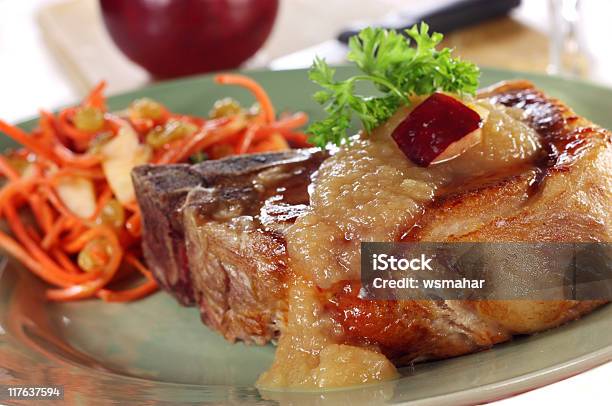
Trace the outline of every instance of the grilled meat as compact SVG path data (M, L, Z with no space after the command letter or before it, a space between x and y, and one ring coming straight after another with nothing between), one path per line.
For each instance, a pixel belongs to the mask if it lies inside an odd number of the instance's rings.
M143 212L145 256L157 279L184 304L198 303L204 322L232 341L237 339L261 344L275 337L286 320L288 264L284 234L288 226L307 208L310 177L327 155L321 152L294 151L286 153L234 158L195 165L149 166L137 168L133 174L138 200ZM514 168L501 176L479 178L438 196L428 205L416 224L404 232L401 239L415 241L612 241L612 150L610 133L579 117L559 101L549 98L527 81L505 83L484 91L478 96L522 111L522 121L537 131L542 141L542 152L535 164ZM513 302L420 302L366 301L358 298L358 281L343 281L321 291L321 299L327 312L342 331L344 343L375 346L397 363L427 358L442 358L476 351L506 340L514 334L530 333L554 327L587 313L605 302L601 301Z
M307 208L310 177L328 154L317 150L300 150L232 158L193 165L142 166L134 170L133 175L138 201L143 213L143 249L146 260L158 282L182 304L199 306L203 321L232 341L237 339L262 344L278 335L280 322L286 310L286 283L287 256L285 249L284 230Z

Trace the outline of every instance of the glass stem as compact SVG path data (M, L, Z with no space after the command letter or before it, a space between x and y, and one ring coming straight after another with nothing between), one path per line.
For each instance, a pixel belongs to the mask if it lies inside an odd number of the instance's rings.
M580 33L581 26L580 11L580 0L549 0L550 24L549 73L574 76L586 76L588 73L588 61L582 50L582 39Z

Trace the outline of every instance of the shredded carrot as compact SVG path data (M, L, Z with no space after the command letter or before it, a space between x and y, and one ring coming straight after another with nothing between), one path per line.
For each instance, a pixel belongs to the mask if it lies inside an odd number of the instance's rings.
M282 117L277 121L271 124L270 123L270 127L275 128L284 128L293 129L301 127L305 125L308 121L308 117L304 112L299 112L288 116Z
M174 163L186 160L190 156L198 152L215 144L220 143L235 135L247 125L242 118L235 118L226 124L219 126L211 126L208 128L203 128L187 140L175 150L170 151L160 159L159 164Z
M104 90L106 87L106 81L102 81L96 85L89 94L84 101L83 105L95 107L100 109L106 112L107 108L106 103L104 95Z
M90 219L91 220L95 219L99 216L102 211L104 207L112 197L113 195L112 191L109 186L105 186L103 191L101 192L96 205L96 208L93 214Z
M30 208L38 224L46 234L49 232L52 226L53 221L50 217L51 214L48 207L44 207L45 205L40 195L36 194L31 194L28 199L30 204Z
M61 266L70 273L75 274L79 274L80 272L79 268L73 263L65 252L60 248L55 247L51 249L51 253L58 263Z
M78 224L71 229L62 239L61 245L64 247L64 251L68 253L65 249L66 245L71 243L76 240L84 233L88 230L87 226L83 223L79 224Z
M23 179L19 179L8 183L0 190L0 210L2 210L8 205L10 200L17 194L21 194L25 197L32 190L35 185L45 181L38 179Z
M140 211L136 211L127 221L125 226L129 233L134 236L140 236L141 234L141 216Z
M302 148L311 147L312 145L308 141L309 136L307 134L292 132L286 132L280 131L280 132L288 142L292 144L293 147Z
M46 234L51 230L55 217L51 207L49 205L43 198L40 194L31 194L29 200L30 198L30 205L33 213L39 225Z
M37 275L52 284L65 287L70 286L74 283L81 283L90 279L92 275L71 275L64 272L48 255L28 234L11 204L5 206L4 212L11 229L21 243L29 253L43 268L44 272Z
M57 163L59 161L52 151L49 150L39 143L37 142L35 138L29 135L24 131L1 120L0 121L0 132L3 132L14 140L38 155L39 157L53 161Z
M262 141L257 144L252 148L251 148L250 152L278 151L288 150L290 148L286 140L278 133L275 133L270 135L267 139Z
M154 278L153 277L152 273L146 268L142 262L131 253L126 253L125 258L126 262L133 266L133 267L145 276L150 279Z
M93 238L102 238L110 245L110 256L108 262L97 279L89 280L85 282L67 287L63 289L55 289L47 290L46 295L48 299L58 301L76 300L90 297L96 294L97 291L103 288L106 284L110 282L117 271L121 263L123 254L123 250L115 233L108 226L98 226L89 230Z
M31 255L18 243L4 232L0 231L0 247L21 262L25 266L38 276L50 283L62 286L64 282L61 278L56 279L52 276L48 276L46 271L42 267L40 263L33 259Z
M131 118L131 123L135 130L139 133L146 133L150 130L155 126L155 122L154 121L149 119Z
M252 92L258 102L259 102L263 117L267 123L272 123L275 119L275 110L269 97L263 88L256 82L247 76L234 74L220 74L215 77L216 83L242 86Z
M89 298L96 294L108 281L107 278L99 278L94 280L80 284L72 285L62 289L49 289L46 293L46 298L53 301L70 301ZM108 272L106 273L110 274L112 273Z
M103 289L98 292L98 297L99 297L106 302L126 302L140 299L149 295L158 290L158 285L153 278L137 287L131 289L120 291L115 291Z
M64 250L69 253L76 253L80 251L89 241L93 240L99 236L99 229L91 228L84 233L80 234L76 239L64 245Z
M71 139L75 142L79 143L80 146L85 145L91 141L95 134L93 133L82 131L76 128L73 124L71 120L77 110L74 108L70 108L65 110L60 113L57 119L57 125L60 132L65 136Z
M24 225L27 235L35 242L39 244L41 243L42 239L38 232L34 227L33 225Z
M49 231L45 236L41 243L42 249L48 250L57 243L59 235L63 232L66 226L69 222L69 218L62 216L53 225Z
M1 154L0 156L0 172L7 178L11 180L15 180L19 178L19 174L15 171L5 159Z
M144 297L158 290L157 283L143 261L141 252L137 245L141 242L142 214L136 201L123 202L119 205L109 204L115 195L117 184L125 184L125 178L111 187L110 178L114 167L102 165L115 157L98 154L101 144L116 137L125 126L134 128L137 139L128 142L137 145L139 161L157 164L187 163L191 158L206 159L222 158L229 155L284 150L290 146L307 147L307 136L297 130L309 120L305 113L281 114L278 118L269 96L259 84L244 75L222 74L215 77L217 83L244 87L253 94L260 107L257 115L245 109L220 114L217 118L198 117L172 112L160 104L131 104L126 114L109 113L104 95L105 83L100 82L78 106L65 108L55 114L41 109L38 127L29 132L0 120L0 131L22 146L9 155L0 155L0 220L5 220L13 235L0 231L0 248L18 260L33 273L56 289L47 290L46 297L50 300L61 301L97 298L107 302L126 302ZM68 177L87 178L93 186L84 198L93 199L94 213L88 218L80 218L68 208L72 206L57 191L61 181ZM83 107L97 108L103 115L103 124L98 131L81 131L73 120ZM126 278L140 277L143 282L133 288L122 290L108 289L109 284L121 281ZM161 145L148 140L150 131L159 131L155 136L177 131L177 122L186 125ZM19 215L26 210L33 221L25 221ZM147 117L149 106L156 110L155 116ZM76 187L70 193L79 193ZM131 169L127 161L125 167Z
M147 281L144 283L134 288L120 291L114 291L106 289L100 290L96 295L107 302L124 302L139 299L149 295L158 290L158 285L151 273L138 258L131 253L126 253L124 259L129 264L146 277Z
M243 139L240 145L238 150L238 154L242 154L247 153L247 152L253 141L260 127L258 125L254 125L247 129L247 130L244 135Z
M101 161L101 157L95 155L85 154L78 154L73 152L61 143L57 134L56 134L52 124L54 119L50 113L41 110L41 115L40 126L45 138L54 141L52 150L57 159L62 161L62 163L80 168L89 168L98 165ZM91 134L79 132L71 127L71 125L66 124L67 127L64 129L72 139L89 142L92 138ZM64 113L63 111L60 115L61 117Z

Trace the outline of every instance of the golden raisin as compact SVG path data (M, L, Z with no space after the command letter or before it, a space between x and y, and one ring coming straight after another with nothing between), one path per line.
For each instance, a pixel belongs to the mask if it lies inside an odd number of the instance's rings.
M189 122L181 120L169 120L164 126L157 126L154 128L147 134L146 139L147 144L154 148L159 148L168 143L174 140L191 135L197 131L197 126Z
M125 220L125 211L123 207L119 201L115 199L110 199L103 207L100 212L96 219L96 223L106 225L113 227L117 229L123 227Z
M228 97L216 101L213 107L209 113L209 118L215 119L232 116L243 113L243 110L240 104L234 99Z
M111 252L111 247L105 239L98 238L88 242L79 253L77 258L77 262L80 268L85 272L89 272L101 269L109 260Z
M147 98L143 98L133 101L129 109L131 118L144 119L159 120L163 118L164 112L164 107L159 103L151 99Z
M99 109L95 107L89 106L84 106L77 109L72 119L74 126L79 130L87 132L93 132L98 131L103 128L104 124L104 113Z

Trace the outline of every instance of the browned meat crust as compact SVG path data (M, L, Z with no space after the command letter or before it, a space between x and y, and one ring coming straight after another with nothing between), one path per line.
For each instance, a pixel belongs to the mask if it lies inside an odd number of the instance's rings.
M523 109L526 113L526 121L540 133L544 141L544 150L537 166L496 182L479 184L476 188L444 196L434 201L416 227L405 238L414 240L447 241L610 241L612 226L612 157L611 134L580 117L557 100L548 98L528 82L521 81L502 85L488 90L483 95L503 104Z
M246 158L206 163L197 167L176 166L169 169L146 167L138 169L133 176L144 217L144 250L150 265L163 286L185 303L195 300L199 304L204 322L231 340L264 343L277 334L286 312L287 262L285 251L284 230L308 203L307 189L310 176L324 158L318 154L293 152L280 156L268 155L264 164L236 172L226 171L224 177L215 175L219 167L231 165ZM544 151L536 167L518 168L500 179L477 179L462 189L435 200L425 211L417 226L404 232L403 239L433 241L611 241L612 169L612 152L610 133L577 116L559 101L547 97L526 81L504 83L479 95L524 110L525 122L541 134L544 144ZM591 311L604 303L600 301L581 302L569 301L531 302L527 301L469 302L366 301L357 298L358 282L345 281L320 294L327 310L343 331L346 342L377 346L399 364L417 359L449 357L479 350L509 339L514 334L526 334L557 326ZM287 174L297 171L301 174L255 187L262 172ZM196 177L195 186L170 187L165 179L173 171L184 172L178 184L191 186L192 177ZM189 271L183 266L186 251Z
M483 92L480 97L488 97L497 102L524 110L527 123L538 131L544 142L544 151L536 166L493 180L486 179L474 180L473 185L435 200L424 212L416 227L407 230L402 239L414 241L582 241L608 242L612 240L612 152L610 133L575 115L568 107L553 99L548 98L530 83L519 81L500 85ZM401 362L417 358L443 358L475 351L508 339L515 334L528 334L557 326L591 311L605 301L549 301L411 302L368 302L357 299L355 288L346 283L334 289L330 309L351 339L378 345L390 358L399 357Z
M143 251L148 264L163 288L172 294L184 305L198 304L204 322L232 341L237 339L262 344L275 337L286 308L286 291L285 276L287 257L285 250L284 229L305 209L309 199L307 191L311 176L327 155L323 152L314 150L302 150L212 161L198 165L142 166L134 170L133 177L138 201L143 213Z

